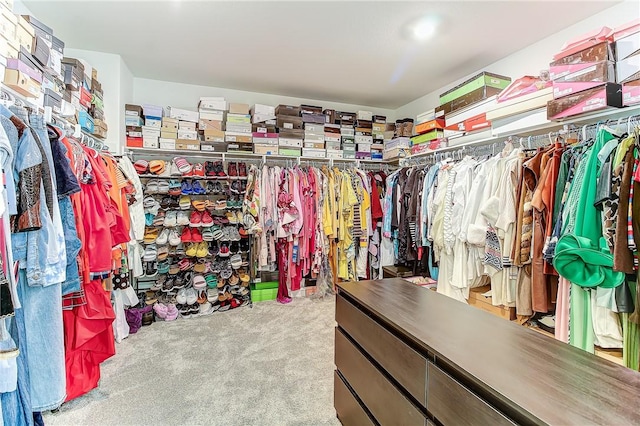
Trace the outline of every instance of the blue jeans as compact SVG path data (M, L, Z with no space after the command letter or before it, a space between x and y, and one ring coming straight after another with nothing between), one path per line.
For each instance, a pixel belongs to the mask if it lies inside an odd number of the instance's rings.
M61 217L64 230L66 254L67 265L66 266L66 279L62 284L62 296L75 292L80 291L81 285L77 260L77 256L81 247L81 242L78 237L74 213L71 201L69 197L63 197L59 202Z
M20 343L20 349L27 347L27 362L30 380L31 411L45 411L57 408L63 403L66 397L66 379L61 284L46 286L28 286L27 281L25 270L19 270L18 292L24 312L24 316L26 331L26 339Z
M17 388L14 392L0 393L0 421L3 421L5 425L26 426L33 426L33 420L30 393L30 378L29 371L27 367L27 359L28 349L26 343L26 333L23 309L16 309L14 317L10 319L11 324L10 329L11 334L20 351L17 358L18 378Z

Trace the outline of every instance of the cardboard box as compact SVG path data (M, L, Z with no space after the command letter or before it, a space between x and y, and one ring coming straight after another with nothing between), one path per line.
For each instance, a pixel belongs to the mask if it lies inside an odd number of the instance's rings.
M515 320L516 318L515 307L505 307L501 305L497 306L493 306L491 297L486 297L482 294L491 290L490 286L483 286L483 287L470 288L469 295L468 304L475 307L507 320Z
M252 132L252 127L251 123L233 123L227 122L225 127L227 132L242 133L251 134Z
M369 152L370 154L371 150L372 144L364 144L360 143L362 144L357 144L357 146L356 150L359 152Z
M199 130L209 130L213 129L221 131L224 130L223 122L222 121L212 120L203 119L201 118L198 123L198 126Z
M629 106L633 105L640 104L640 79L623 84L622 88L623 92L623 106Z
M143 141L142 137L135 137L127 136L126 139L126 146L129 147L142 148L143 146Z
M411 155L411 149L407 147L403 147L405 148L394 148L387 150L386 148L383 154L383 159L386 160L406 157Z
M484 100L500 93L503 89L490 86L483 86L477 89L451 101L441 105L436 108L436 116L439 117L446 115Z
M421 134L431 131L435 129L443 129L445 126L445 120L441 119L435 119L417 125L415 128L416 133Z
M31 52L34 46L35 38L35 31L32 25L25 19L21 15L18 18L18 24L16 27L16 36L21 46L25 48L29 52Z
M39 97L41 89L41 84L36 81L26 74L20 71L7 68L4 75L4 84L6 85L20 94L26 97L35 98Z
M321 158L326 158L326 149L306 148L306 147L302 149L302 157Z
M179 125L176 123L165 122L163 119L161 126L162 131L177 132Z
M335 136L337 135L330 133L325 133L325 134L324 138L325 142L335 142L339 143L341 142L341 138L339 135Z
M200 150L200 141L189 140L181 139L177 139L176 142L176 149L181 150Z
M43 73L29 64L19 59L6 59L6 69L16 70L28 76L32 79L41 84L43 80Z
M226 113L223 111L206 111L208 110L202 111L202 110L198 112L199 116L199 120L203 120L219 121L221 122L225 121L226 117Z
M216 152L226 152L228 148L228 144L225 142L215 142L205 141L200 144L201 151Z
M225 142L225 132L216 130L206 130L204 134L204 141L209 142Z
M304 142L318 142L323 143L325 142L325 138L324 134L319 134L319 135L307 133L305 133Z
M275 115L278 116L283 115L290 116L299 117L301 113L301 109L300 106L295 106L280 104L282 105L278 105L275 109Z
M197 125L197 123L193 122L183 121L179 121L178 124L178 129L181 130L185 130L196 131Z
M344 157L344 152L341 150L335 150L331 149L331 150L328 149L326 153L326 158L337 159L343 159Z
M198 108L201 109L212 110L227 111L227 103L224 97L201 97L199 101Z
M356 135L355 138L355 142L358 144L372 144L373 142L373 138L372 136L360 135Z
M548 102L547 107L547 118L550 120L558 120L588 112L592 112L610 107L622 108L622 85L612 83L608 83L603 86L581 92Z
M169 116L172 118L185 121L189 121L197 123L199 120L199 116L198 112L172 107L168 107Z
M626 83L635 80L640 79L640 54L638 54L627 58L617 62L616 67L616 81L619 83Z
M253 142L264 145L268 145L272 146L274 145L278 145L279 141L278 133L269 133L255 132L251 135L253 135Z
M153 105L149 104L145 104L142 106L143 114L144 116L159 117L163 117L163 107L161 106Z
M323 142L308 142L305 140L303 144L303 148L318 149L325 149L325 143Z
M178 137L178 132L175 130L165 130L165 128L161 128L161 130L160 137L164 138L177 139Z
M312 114L302 113L302 122L307 123L325 124L326 120L324 114Z
M325 142L325 149L330 150L341 150L341 143L339 142Z
M278 115L276 120L278 129L302 129L302 119L301 117L286 115Z
M250 114L250 108L248 104L238 103L229 103L229 113L232 114L239 114L246 115Z
M254 143L253 150L254 154L265 155L278 155L279 149L278 145L267 145L258 143Z
M251 115L247 114L233 114L229 112L226 119L227 123L251 123Z
M152 118L146 118L145 121L145 125L149 127L156 128L160 129L162 126L162 122L160 119Z
M164 138L159 138L159 145L160 149L173 150L177 149L176 148L176 139Z
M640 32L636 32L625 37L618 39L615 43L615 48L616 60L619 61L640 53Z
M511 78L487 72L481 72L481 73L456 86L440 95L440 104L444 105L478 90L483 89L485 92L487 88L498 89L496 93L507 87L511 83Z
M253 143L239 142L233 142L228 144L227 151L230 152L243 152L252 153L253 151Z
M178 139L195 140L199 139L198 138L198 134L196 130L184 129L179 129L177 133L178 135Z
M300 148L304 145L302 139L285 138L281 137L279 139L279 145L282 147L289 147Z
M279 147L279 155L283 156L300 157L302 154L302 148L281 147Z
M550 67L573 64L584 63L591 63L605 61L615 61L611 44L607 41L603 41L582 50L558 59L550 63Z
M305 133L307 133L324 134L325 130L324 129L324 124L310 123L305 123L304 127Z
M152 148L156 149L159 147L159 143L158 138L143 138L143 147L146 148Z
M253 139L252 134L230 133L232 132L227 131L225 135L225 141L228 142L253 143Z
M495 120L505 118L525 112L534 110L542 107L546 108L547 102L553 99L553 87L549 87L544 89L498 103L489 107L486 116L488 120Z
M275 111L275 107L267 105L260 104L256 104L251 108L250 112L252 115L271 116L275 119L276 114Z

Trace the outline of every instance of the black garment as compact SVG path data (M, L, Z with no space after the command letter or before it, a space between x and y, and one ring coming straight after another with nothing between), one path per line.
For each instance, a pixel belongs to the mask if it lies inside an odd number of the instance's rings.
M61 199L67 196L80 192L81 190L78 180L71 167L70 161L66 154L66 148L62 143L56 130L52 126L47 126L48 135L51 146L54 165L56 176L56 182L58 198Z

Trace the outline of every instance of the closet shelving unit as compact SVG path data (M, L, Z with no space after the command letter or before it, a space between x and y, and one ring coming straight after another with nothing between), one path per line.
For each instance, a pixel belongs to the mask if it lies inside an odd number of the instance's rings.
M629 118L640 114L640 104L623 108L612 108L602 111L580 115L563 121L547 121L541 124L524 127L507 132L498 133L492 129L452 139L448 146L422 153L401 158L400 165L410 163L412 159L424 158L438 153L461 149L467 147L487 145L504 140L508 137L524 138L554 134L564 134L570 132L584 132L587 126L602 122L626 125Z

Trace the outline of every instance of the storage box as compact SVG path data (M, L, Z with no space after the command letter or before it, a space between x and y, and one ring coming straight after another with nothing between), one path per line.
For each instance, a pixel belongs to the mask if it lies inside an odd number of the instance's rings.
M235 142L233 142L228 144L227 149L228 152L243 152L252 153L253 151L253 143Z
M489 120L495 120L515 115L543 107L546 108L547 102L553 99L553 87L549 87L544 89L521 96L513 98L503 102L490 106L486 114L486 118Z
M41 84L39 83L28 75L20 71L7 68L4 75L4 84L25 97L38 98L40 94Z
M325 116L325 123L328 124L336 124L336 118L337 120L336 111L332 109L326 109L322 111Z
M160 137L165 138L174 139L178 139L178 132L174 130L165 130L165 128L161 128L161 130Z
M253 142L253 139L252 134L230 133L232 132L227 131L225 134L225 141L228 142L234 142L249 143Z
M195 111L186 110L173 107L168 107L168 110L170 118L187 121L196 122L196 124L199 120L199 113Z
M286 115L278 115L276 120L277 124L276 124L278 128L283 129L302 129L302 119L301 117Z
M162 125L162 123L161 119L155 118L151 118L147 117L145 120L145 125L149 127L160 129L161 129Z
M252 302L258 302L265 301L276 300L277 296L278 288L260 289L253 289L252 287L251 294L251 298Z
M176 134L179 127L178 123L166 122L163 119L161 126L161 130L171 132L176 132Z
M278 105L275 109L275 115L278 116L284 115L288 116L292 116L296 117L300 116L301 110L300 106L295 106L280 104L282 105Z
M236 114L249 115L250 113L250 108L248 104L238 103L229 103L229 113L232 114Z
M158 138L143 137L143 147L146 148L152 148L157 149L159 146L159 142Z
M216 152L226 152L228 148L228 144L225 142L215 142L205 141L200 143L200 145L201 151Z
M280 137L279 140L279 145L283 147L289 147L300 148L304 145L302 139L286 138Z
M223 129L224 131L223 123L222 121L203 119L201 118L198 123L198 126L199 130L208 130L213 129L222 131Z
M371 152L365 152L357 151L355 155L356 160L357 159L370 160L371 158Z
M318 106L306 105L304 104L300 106L301 115L302 114L319 114L323 115L322 111L322 107Z
M436 117L440 117L446 115L484 100L500 93L503 89L490 86L483 86L460 97L441 105L436 108Z
M176 149L181 150L195 150L199 151L200 149L200 141L189 140L183 139L177 139L176 142Z
M77 118L78 122L83 130L89 133L93 133L94 131L94 123L93 119L86 111L82 110L80 110L77 114Z
M144 117L145 116L157 117L161 117L164 115L163 112L163 108L160 106L148 104L144 104L142 107Z
M305 123L310 123L323 124L327 121L324 115L320 113L321 114L312 114L302 113L302 121Z
M198 107L199 109L216 110L223 111L227 110L227 103L223 97L201 97L199 101Z
M275 107L267 105L260 104L256 104L251 108L250 112L252 115L271 116L272 116L274 119L276 115L275 111Z
M492 303L492 298L483 296L483 294L491 290L491 286L483 286L483 287L470 288L468 301L469 305L473 306L480 309L507 320L515 320L516 316L515 307L494 306Z
M385 149L384 153L383 154L383 159L386 160L406 157L411 155L411 149L407 147L403 148L399 148Z
M633 105L640 104L640 79L623 84L622 91L623 89L623 106L629 106Z
M319 142L324 143L325 139L325 138L324 134L317 134L307 133L305 132L304 142Z
M277 133L269 133L253 132L253 142L264 145L277 146L279 142L279 138Z
M386 124L386 120L387 118L386 116L378 115L373 115L372 120L374 123L381 124Z
M178 139L197 140L198 138L198 134L196 130L184 129L179 129L177 133L178 135Z
M503 76L487 72L482 72L453 88L440 95L440 102L441 106L466 96L476 91L485 92L489 91L493 92L490 96L499 92L508 86L511 81L510 77ZM486 90L490 88L495 90Z
M258 143L254 143L253 150L254 154L265 155L278 155L279 149L278 145L267 145Z
M445 121L442 119L435 119L430 121L419 124L415 127L415 129L416 133L421 134L431 131L435 129L443 129L445 126Z
M341 150L336 150L330 149L332 150L327 150L326 154L326 158L337 159L343 159L344 157L344 152Z
M248 114L234 114L230 113L228 114L227 115L227 120L226 118L227 123L242 123L244 124L251 123L251 116Z
M357 144L357 151L362 152L371 152L371 150L372 144L364 144L360 143L362 144Z
M302 154L304 157L319 158L325 158L326 156L326 150L324 149L310 148L306 148L306 147L302 149Z
M226 131L229 132L240 133L251 134L252 132L252 125L249 123L233 123L227 122L226 125Z
M355 143L360 144L369 144L373 143L373 138L372 136L356 135L355 138Z
M160 149L173 150L177 149L176 148L176 139L166 138L159 138L159 145Z
M34 45L35 31L32 25L25 19L21 15L18 18L18 24L16 27L16 36L21 46L25 48L28 52L32 51Z
M607 83L606 85L585 91L548 102L547 107L547 118L550 120L557 120L589 112L600 110L609 107L622 107L622 85L611 83Z
M357 111L356 116L357 116L357 120L363 120L372 121L373 119L373 114L371 111L367 111L361 110L362 111Z
M615 49L616 60L619 61L631 56L635 55L640 53L640 32L636 32L625 37L618 39L615 43Z
M615 61L611 44L607 41L603 41L588 47L582 50L558 59L550 63L550 67L573 64L584 63L592 63L604 61Z
M616 67L616 81L619 83L624 83L635 80L640 79L640 54L638 54L627 58L617 62Z
M32 64L23 61L19 59L7 59L6 64L6 69L16 70L21 72L21 73L25 74L38 83L41 84L43 80L43 73L36 68L33 67Z
M339 134L338 135L331 133L325 133L324 138L325 142L337 142L337 143L341 142L341 138Z
M143 147L143 141L142 137L135 137L127 136L126 139L126 146L130 147L141 148Z
M302 154L302 148L298 148L286 147L279 146L279 155L283 156L300 157Z
M323 142L308 142L305 140L303 144L303 148L318 149L325 149L325 143Z
M218 111L200 110L198 114L200 120L208 120L224 122L226 118L226 113L223 111Z
M178 124L178 129L181 130L185 130L196 131L197 125L197 123L193 122L183 121L179 121Z
M341 148L341 143L339 142L325 142L325 149L330 150L340 150Z
M324 129L324 124L309 123L305 123L304 127L305 133L324 134L325 130Z

